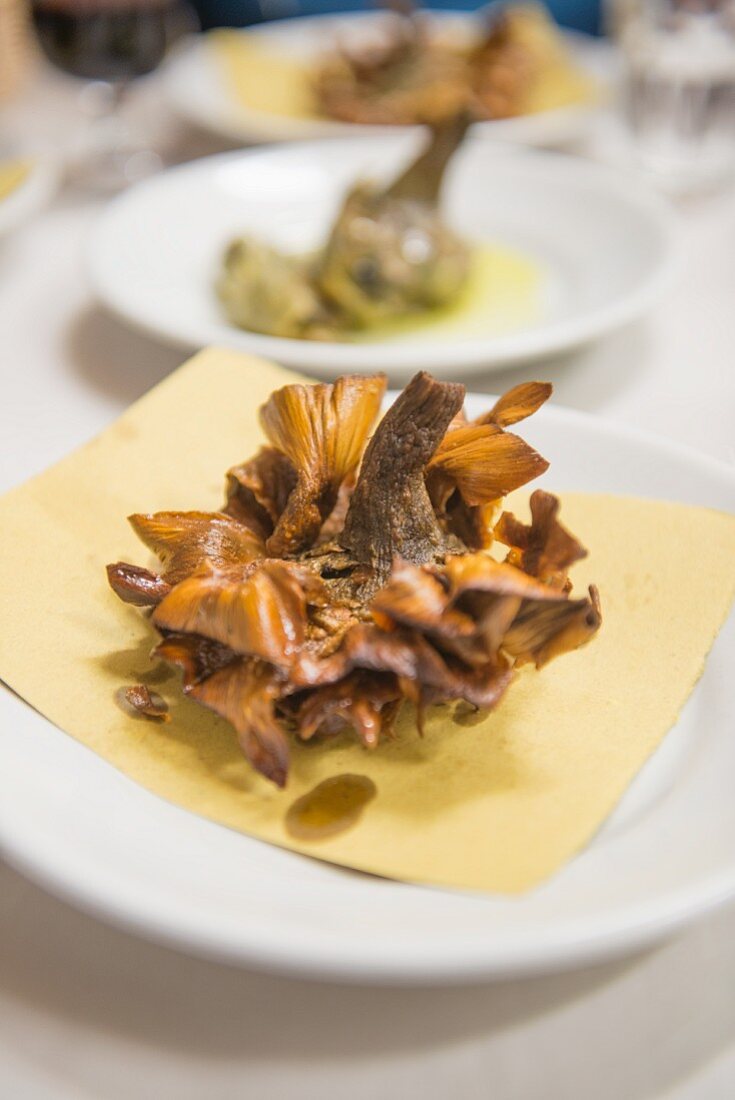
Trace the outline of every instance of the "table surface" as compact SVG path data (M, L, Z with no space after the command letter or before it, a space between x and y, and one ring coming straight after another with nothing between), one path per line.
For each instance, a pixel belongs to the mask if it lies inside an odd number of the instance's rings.
M328 986L232 969L188 957L109 927L57 900L0 862L0 1096L9 1098L222 1100L247 1096L270 1100L392 1097L515 1100L727 1100L735 1094L735 907L722 909L660 947L624 961L548 978L474 987L421 991ZM94 305L84 275L84 243L103 200L67 187L47 209L3 242L0 248L0 327L4 343L0 413L0 490L50 464L110 423L125 407L179 364L184 356L127 330ZM555 400L674 440L735 463L735 189L681 202L686 260L676 284L647 319L593 346L532 369L555 384ZM73 139L76 99L71 84L43 72L22 99L0 116L0 137L32 136L36 143L63 149ZM170 156L180 160L220 148L167 118L153 78L142 85L131 110L166 134ZM471 388L495 393L529 376L528 367L471 379Z

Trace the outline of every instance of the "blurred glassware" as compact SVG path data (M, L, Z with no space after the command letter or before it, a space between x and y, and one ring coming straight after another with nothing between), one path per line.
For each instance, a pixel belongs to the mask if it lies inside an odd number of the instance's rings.
M132 80L150 73L160 64L170 46L183 35L196 29L196 17L186 0L32 0L32 12L38 40L45 55L57 68L87 82L79 98L80 108L91 118L87 146L80 169L85 180L106 188L119 187L160 167L162 158L153 150L148 148L133 134L122 109Z
M31 51L31 37L28 25L28 13L25 0L0 0L0 103L10 98L19 88L29 68Z
M731 0L622 0L613 7L612 28L620 44L622 57L622 109L636 161L663 186L678 192L712 186L730 175L735 167L735 3Z

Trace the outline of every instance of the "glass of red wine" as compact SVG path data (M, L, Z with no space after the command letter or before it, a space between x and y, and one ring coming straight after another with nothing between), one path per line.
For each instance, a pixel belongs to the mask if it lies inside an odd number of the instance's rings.
M120 186L160 165L160 157L135 141L121 111L132 80L152 72L161 62L172 43L186 33L196 29L196 18L185 0L32 0L33 18L38 39L44 54L58 69L86 81L85 104L93 115L83 173L89 179L106 187Z

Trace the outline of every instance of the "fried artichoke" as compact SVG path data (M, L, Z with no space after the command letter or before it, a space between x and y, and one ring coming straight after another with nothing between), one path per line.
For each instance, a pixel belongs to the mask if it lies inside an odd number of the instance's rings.
M385 187L359 182L346 197L322 250L306 257L286 255L253 238L241 238L229 244L216 290L231 322L249 330L286 338L329 339L450 303L461 292L470 271L470 247L443 222L439 212L439 197L446 166L465 135L470 117L464 112L434 127L428 147L391 185Z
M549 397L550 387L535 382L514 388L477 420L467 421L463 412L464 387L419 374L413 378L372 433L385 387L384 376L341 378L333 384L289 385L274 393L260 411L267 444L253 458L229 470L222 511L131 515L132 527L161 563L159 572L120 562L107 567L111 588L126 602L151 609L151 622L162 638L153 653L182 670L184 693L231 722L251 766L281 787L287 782L290 736L308 739L351 729L367 748L376 748L405 699L414 704L421 724L426 706L457 701L482 709L495 707L522 664L540 666L591 639L601 623L597 591L572 599L568 570L586 551L558 521L558 500L540 489L532 494L530 525L501 510L503 496L543 473L548 463L508 427L535 411ZM508 548L502 562L486 553L492 543Z

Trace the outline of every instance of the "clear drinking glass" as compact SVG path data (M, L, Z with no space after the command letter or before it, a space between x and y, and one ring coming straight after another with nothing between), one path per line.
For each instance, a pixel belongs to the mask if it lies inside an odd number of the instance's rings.
M688 190L717 183L735 170L735 2L731 0L631 0L624 0L617 10L617 31L623 59L623 110L635 155L641 167L675 190Z

